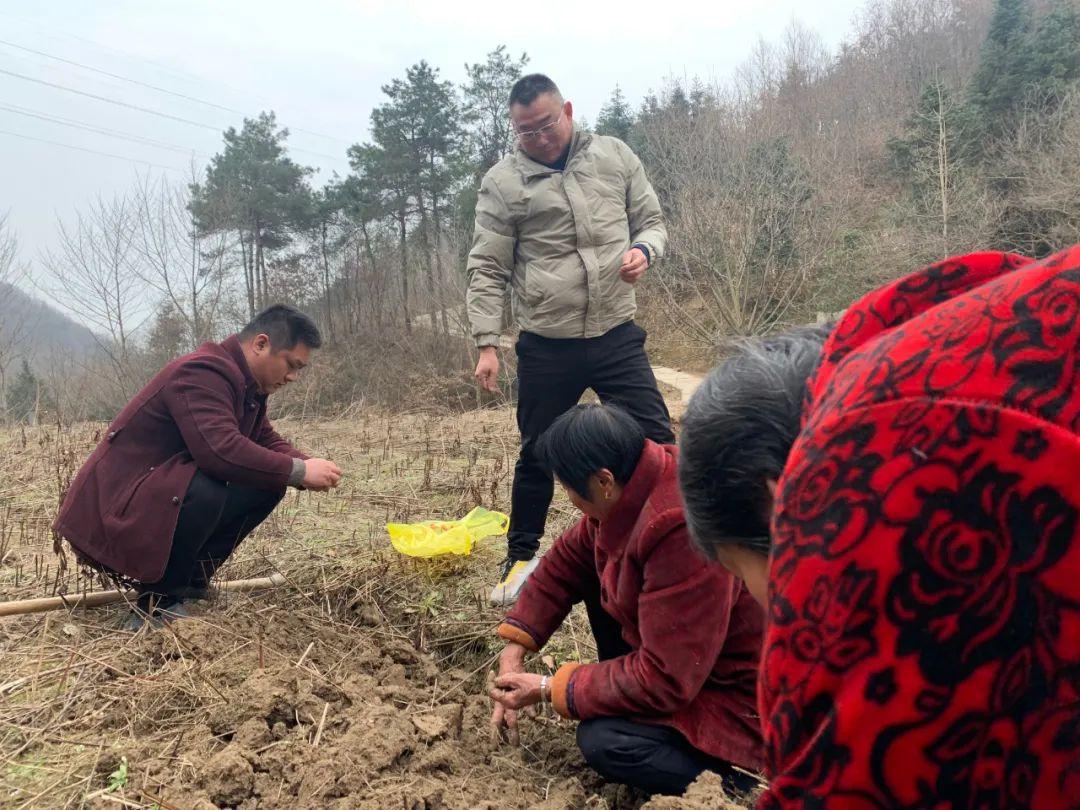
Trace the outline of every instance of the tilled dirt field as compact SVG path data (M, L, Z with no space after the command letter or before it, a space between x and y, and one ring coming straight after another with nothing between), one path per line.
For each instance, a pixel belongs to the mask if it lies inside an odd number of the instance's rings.
M274 590L198 603L195 616L158 631L122 632L123 607L0 619L0 805L16 807L263 808L637 808L646 798L604 783L583 765L573 740L574 725L547 713L523 720L522 747L511 748L490 739L485 684L500 646L492 632L500 616L477 596L488 587L502 549L496 538L470 558L421 564L403 559L389 548L384 522L463 514L477 502L497 508L505 504L514 448L513 424L503 410L442 419L425 416L365 417L346 422L283 426L303 445L339 461L349 474L343 487L331 495L293 494L227 566L225 577L257 576L277 569L289 584ZM45 429L0 436L0 451L17 461L0 496L0 587L6 600L97 587L71 565L59 570L46 529L64 481L91 446L97 427ZM534 666L539 669L593 654L586 622L574 615ZM654 807L729 807L718 783L705 779L683 799L655 799ZM553 508L553 530L566 525L573 515L561 500Z
M369 626L322 622L313 627L307 617L277 606L259 616L242 609L177 622L169 631L155 632L130 644L113 666L130 673L147 672L135 701L118 700L99 728L126 739L100 760L96 768L103 779L126 757L131 776L124 790L165 806L264 808L387 808L582 807L594 782L576 764L567 743L568 730L540 717L520 752L493 745L487 733L489 702L475 691L475 679L462 670L441 670L407 640L377 634ZM101 701L101 689L91 699Z

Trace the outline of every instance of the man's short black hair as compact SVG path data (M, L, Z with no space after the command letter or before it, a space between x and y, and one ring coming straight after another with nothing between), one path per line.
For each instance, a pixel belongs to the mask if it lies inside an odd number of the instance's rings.
M261 311L238 333L241 340L249 340L260 334L267 334L273 351L294 349L299 342L314 350L320 348L322 340L318 327L310 317L294 307L283 304L274 304Z
M720 545L737 545L767 556L770 550L769 506L772 498L766 481L779 479L800 428L807 383L819 364L823 346L832 325L811 327L802 327L775 337L743 344L737 353L715 366L692 396L682 420L679 459L679 478L689 529L696 545L712 559Z
M508 107L517 104L528 107L539 96L545 93L551 93L561 99L561 94L555 83L547 75L536 73L524 76L517 80L512 87L509 98Z
M537 442L535 453L541 464L555 475L562 483L588 501L588 478L603 469L609 470L620 485L625 485L631 478L645 446L645 433L636 420L617 407L599 404L579 404L557 418Z

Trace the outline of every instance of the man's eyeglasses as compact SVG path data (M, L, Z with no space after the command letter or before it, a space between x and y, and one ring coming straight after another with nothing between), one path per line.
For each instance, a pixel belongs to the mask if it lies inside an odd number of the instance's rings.
M544 136L553 134L555 129L563 119L564 113L560 113L559 117L554 121L547 124L535 130L527 131L517 131L515 127L516 136L523 142L534 142Z

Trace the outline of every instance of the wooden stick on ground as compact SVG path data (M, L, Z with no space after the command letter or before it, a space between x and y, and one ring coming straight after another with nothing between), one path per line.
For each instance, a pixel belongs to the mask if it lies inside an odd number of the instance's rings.
M69 596L59 596L0 602L0 617L19 615L80 607L94 607L124 601L135 601L139 595L133 590L123 591L117 589ZM227 581L211 587L214 592L243 592L277 587L286 583L286 578L279 573L275 573L270 576L250 579Z

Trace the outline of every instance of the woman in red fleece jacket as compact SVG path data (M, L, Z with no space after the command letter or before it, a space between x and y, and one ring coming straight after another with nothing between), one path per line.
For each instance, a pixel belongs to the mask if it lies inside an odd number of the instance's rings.
M1080 246L1039 261L1003 253L979 253L943 261L863 297L846 312L825 344L820 367L811 379L802 428L780 477L772 515L772 565L759 558L759 570L768 570L769 627L766 635L760 698L771 784L760 802L764 808L1080 808L1080 258ZM707 501L686 495L695 530ZM723 525L708 542L723 546Z
M551 546L498 631L507 642L492 697L497 701L492 721L496 728L516 738L517 709L547 700L562 716L579 720L578 743L588 763L605 777L659 793L679 793L705 769L719 771L734 789L745 789L757 781L731 766L757 772L761 765L759 722L754 706L763 614L742 583L695 551L688 537L676 480L676 448L647 441L636 421L615 407L579 405L559 418L542 438L536 452L585 516ZM578 601L584 601L597 644L599 663L566 665L550 678L523 672L526 652L539 652Z

